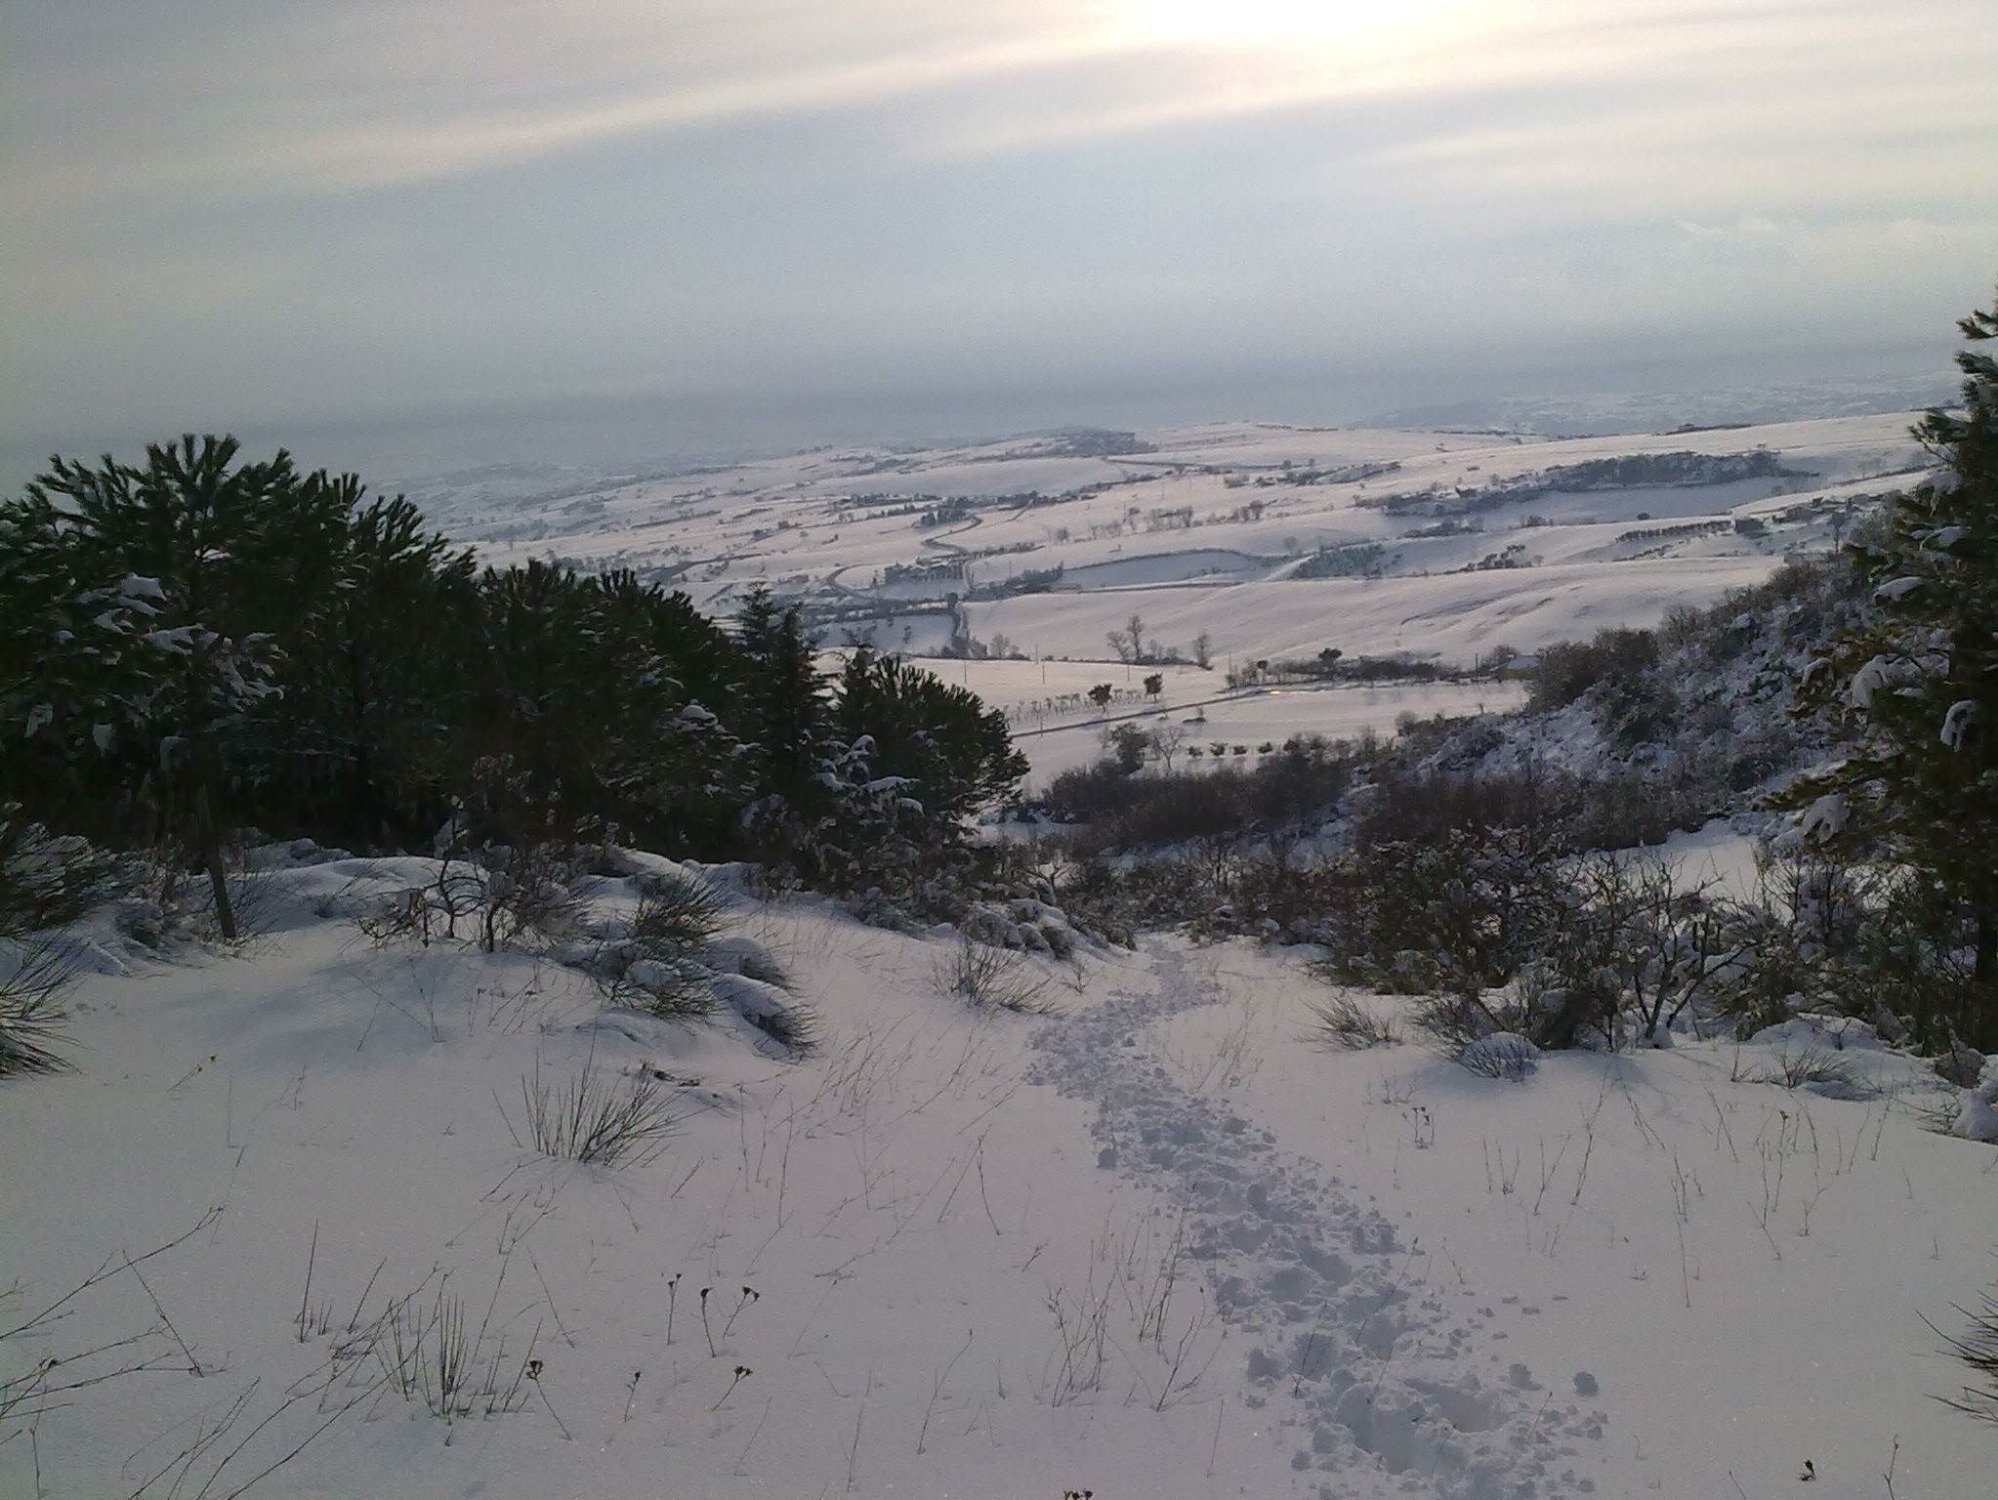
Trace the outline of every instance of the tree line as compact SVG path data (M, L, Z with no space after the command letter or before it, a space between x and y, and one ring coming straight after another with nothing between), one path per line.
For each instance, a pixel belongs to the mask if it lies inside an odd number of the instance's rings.
M384 848L429 848L437 837L507 843L614 834L685 858L755 858L827 887L865 886L961 848L964 815L1014 788L1026 769L1000 717L967 691L862 649L835 674L822 670L797 613L757 591L726 629L678 594L622 569L592 575L540 563L490 568L431 528L408 500L371 495L357 475L300 471L288 454L244 462L232 437L191 437L146 448L144 463L52 461L18 498L0 503L0 749L0 803L26 819L115 848L164 847L211 878L226 931L225 851L243 829Z

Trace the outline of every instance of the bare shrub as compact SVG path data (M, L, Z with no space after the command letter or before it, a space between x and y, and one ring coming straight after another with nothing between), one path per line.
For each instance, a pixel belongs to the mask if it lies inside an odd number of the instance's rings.
M574 928L581 904L568 885L581 871L578 850L556 842L514 845L486 845L468 857L453 851L441 857L436 876L426 884L405 890L357 920L362 932L380 947L399 941L472 943L489 954L529 938L545 943L568 935Z
M1315 1019L1308 1036L1314 1043L1328 1050L1362 1050L1399 1044L1401 1039L1392 1018L1379 1016L1347 993L1336 993L1308 1001L1307 1006Z
M1113 848L1162 847L1196 839L1234 836L1247 828L1276 829L1326 814L1351 785L1354 761L1353 747L1314 736L1295 736L1251 767L1221 766L1210 772L1159 770L1137 778L1123 773L1111 761L1065 772L1051 781L1045 801L1057 818L1086 822L1089 826L1081 841L1084 852ZM1229 746L1219 742L1210 752L1217 760L1227 754Z
M510 1360L491 1324L498 1286L479 1326L471 1326L464 1302L449 1289L448 1276L441 1282L427 1308L413 1295L392 1305L373 1334L374 1350L391 1390L446 1420L502 1415L526 1405L528 1383L538 1377L539 1361L533 1358L533 1340L517 1364Z
M1529 710L1548 713L1575 701L1597 683L1626 683L1657 665L1659 657L1657 638L1649 631L1614 627L1601 631L1589 642L1559 642L1543 648L1529 698Z
M658 1157L675 1124L667 1109L658 1080L649 1070L616 1082L601 1076L588 1061L574 1077L559 1086L544 1079L539 1065L521 1080L526 1132L533 1148L547 1156L606 1166L643 1165Z
M1793 1090L1808 1085L1832 1085L1842 1089L1857 1089L1865 1086L1847 1054L1830 1048L1808 1045L1795 1051L1786 1050L1779 1054L1773 1067L1746 1073L1743 1081L1777 1084Z
M933 971L934 982L943 993L964 999L977 1009L1001 1009L1026 1015L1049 1015L1058 1007L1045 995L1050 980L1034 971L1022 953L981 945L965 937L947 956L938 960Z
M0 1075L45 1075L68 1070L68 1065L54 1048L61 1041L64 1012L56 996L70 977L71 967L60 951L47 943L24 944L0 943L0 949L15 948L13 953L0 952Z
M1964 1386L1958 1396L1943 1398L1946 1404L1985 1421L1998 1423L1998 1291L1986 1291L1976 1311L1960 1307L1956 1309L1970 1324L1963 1334L1946 1333L1930 1324L1957 1357L1975 1373L1981 1384Z

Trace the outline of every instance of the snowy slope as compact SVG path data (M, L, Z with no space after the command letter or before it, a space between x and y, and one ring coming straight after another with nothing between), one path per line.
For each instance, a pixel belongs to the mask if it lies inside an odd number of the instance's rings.
M432 872L426 860L279 862L258 893L267 934L239 953L146 957L95 924L97 968L73 990L72 1075L0 1086L1 1331L107 1269L40 1328L0 1341L0 1374L103 1375L0 1443L0 1494L228 1494L305 1442L251 1494L354 1497L955 1496L1367 1496L1790 1495L1808 1458L1823 1497L1879 1496L1888 1465L1905 1500L1959 1500L1988 1486L1988 1434L1929 1398L1961 1383L1922 1316L1943 1324L1991 1278L1993 1148L1926 1134L1914 1068L1854 1044L1855 1067L1888 1090L1847 1102L1751 1081L1797 1039L1621 1058L1564 1056L1521 1085L1477 1079L1413 1046L1335 1056L1302 1045L1317 987L1293 951L1151 939L1136 953L1085 948L1071 965L1022 958L1059 1014L978 1013L941 990L957 939L880 932L813 900L731 898L731 929L780 960L825 1027L820 1051L793 1059L740 1021L669 1022L606 1007L594 985L543 956L367 941L351 917ZM523 1078L568 1079L587 1060L603 1078L646 1072L668 1093L677 1124L656 1160L610 1169L541 1157L524 1140ZM385 1313L434 1308L440 1287L463 1300L480 1361L515 1410L448 1423L383 1385ZM592 912L628 910L628 880L585 882Z

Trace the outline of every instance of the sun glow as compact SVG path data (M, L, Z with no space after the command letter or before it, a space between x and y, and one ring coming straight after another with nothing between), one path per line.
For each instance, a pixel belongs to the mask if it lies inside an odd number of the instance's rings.
M1454 13L1470 9L1468 0L1119 0L1121 30L1146 43L1171 47L1264 49L1293 47L1313 50L1349 47L1370 49L1418 40L1450 24Z

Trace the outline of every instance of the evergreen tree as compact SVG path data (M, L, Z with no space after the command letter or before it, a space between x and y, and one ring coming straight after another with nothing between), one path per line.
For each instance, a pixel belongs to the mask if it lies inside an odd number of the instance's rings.
M1973 347L1956 356L1965 377L1961 410L1931 410L1914 431L1942 465L1937 477L1889 503L1883 539L1853 548L1875 587L1873 620L1809 666L1801 696L1808 706L1833 714L1846 732L1851 752L1844 762L1803 782L1789 800L1802 808L1805 834L1829 843L1854 846L1899 862L1926 884L1946 921L1935 935L1942 951L1967 951L1970 960L1941 1018L1985 1051L1998 1049L1998 360ZM1966 317L1958 326L1973 345L1998 337L1998 307Z
M834 710L798 611L752 594L733 639L685 598L622 570L591 578L542 563L480 573L403 499L370 498L356 475L298 474L287 455L243 465L233 438L192 438L148 449L143 466L58 460L19 500L0 503L0 805L17 800L30 820L125 847L177 842L210 877L222 929L233 932L222 848L240 828L417 848L456 813L463 833L513 844L564 840L610 827L673 852L715 858L755 852L842 887L958 849L965 815L1015 784L1024 770L999 716L927 674L865 655L850 667Z
M477 637L479 611L471 553L453 550L441 535L426 531L420 512L403 497L368 499L358 477L316 478L336 495L345 523L329 543L333 576L308 640L288 650L287 679L292 720L312 733L309 753L322 757L326 766L318 815L322 824L368 841L394 843L428 831L443 819L449 775L444 747L466 708L469 675L459 669Z
M795 605L780 611L763 588L755 590L739 612L737 637L743 656L744 684L735 704L734 728L748 747L760 796L749 817L769 853L778 854L797 845L827 812L838 778L826 763L829 752L824 685Z
M41 517L64 549L70 578L101 598L125 600L122 615L145 614L145 628L120 630L127 647L99 658L125 721L92 736L138 742L144 759L125 755L123 795L144 804L163 834L184 840L211 882L221 933L233 938L236 928L223 868L224 800L244 782L243 731L256 704L279 691L273 677L278 650L255 618L258 600L270 597L272 562L264 545L300 480L283 451L271 462L235 466L235 439L189 436L174 445L150 445L143 469L105 461L95 469L54 459L49 472L29 487L24 514Z
M861 647L849 658L838 682L834 723L837 736L851 745L866 736L873 744L869 765L875 776L905 778L909 792L933 819L958 820L1016 789L1027 768L1025 758L1013 748L1003 716L966 689L944 683L934 675Z

